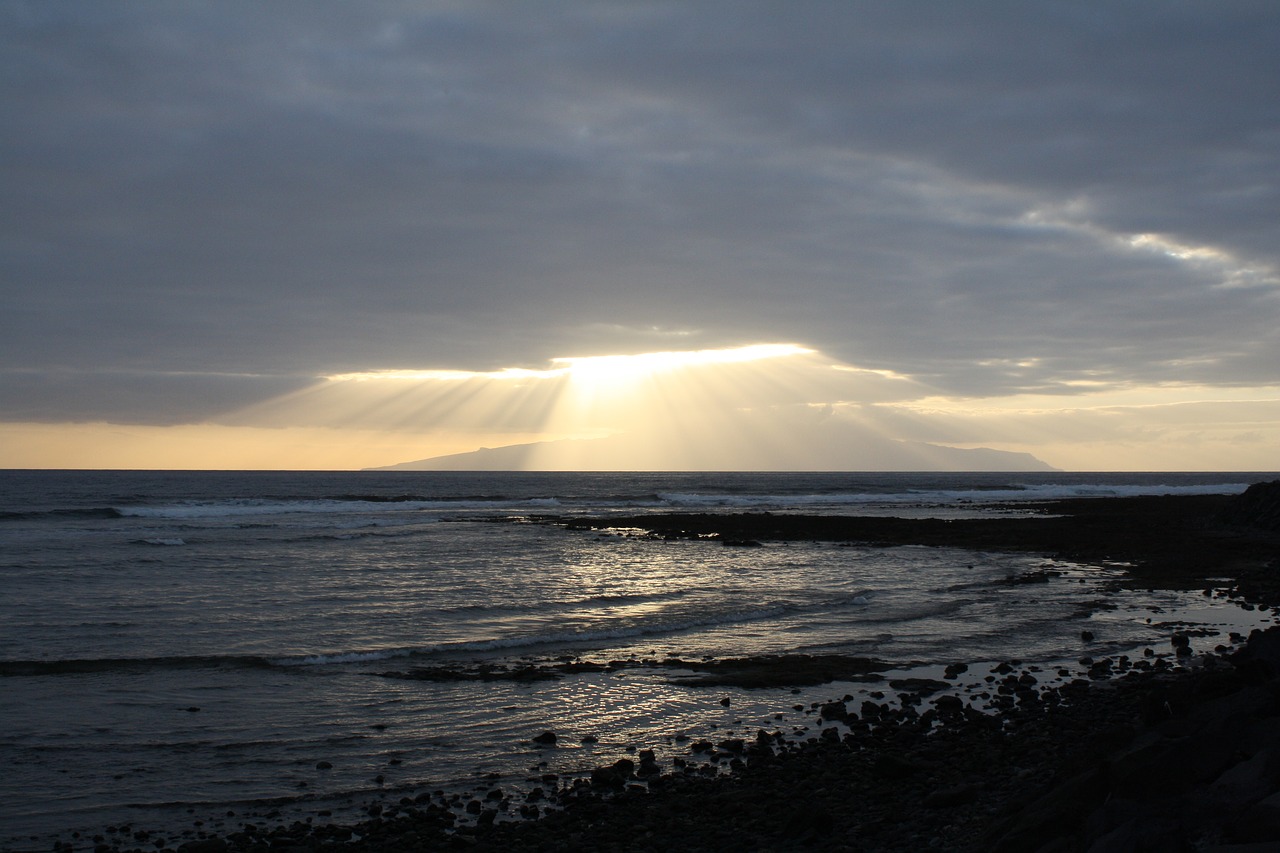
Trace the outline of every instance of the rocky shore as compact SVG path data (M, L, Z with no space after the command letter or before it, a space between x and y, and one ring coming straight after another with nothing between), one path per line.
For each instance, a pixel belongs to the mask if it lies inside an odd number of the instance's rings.
M231 832L192 832L165 839L130 826L107 827L96 837L60 841L55 849L114 851L179 849L192 853L289 850L823 850L900 851L929 849L986 851L1272 850L1280 844L1280 627L1243 637L1201 638L1174 632L1165 646L1137 656L1087 658L1053 673L1012 659L981 667L959 660L938 678L887 683L883 700L835 696L794 709L808 720L807 731L766 729L683 744L684 753L663 761L639 744L634 755L572 780L545 775L519 795L499 787L471 793L411 792L370 803L361 822L334 825L321 816L293 824L248 823ZM1034 517L954 520L745 515L674 515L543 520L586 529L633 528L648 536L718 538L727 545L806 539L1029 551L1078 560L1128 564L1127 584L1205 589L1208 594L1233 595L1265 611L1280 606L1280 486L1279 482L1255 486L1243 496L1074 500L1037 505ZM717 684L814 683L881 678L879 661L790 657L744 661L662 661ZM565 671L494 670L386 673L390 677L559 678L579 667L626 666L627 662L564 662ZM543 748L556 749L556 732L530 733Z

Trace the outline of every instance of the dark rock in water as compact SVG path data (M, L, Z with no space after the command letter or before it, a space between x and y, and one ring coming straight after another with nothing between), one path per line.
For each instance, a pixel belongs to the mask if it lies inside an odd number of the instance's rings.
M968 670L968 665L964 663L950 664L945 668L944 673L945 678L952 679L957 677Z
M754 548L763 547L762 543L756 540L744 539L723 539L721 544L727 547L743 547Z
M603 788L621 788L626 780L619 773L611 767L596 767L591 771L590 778L591 786Z
M1004 578L1002 582L1009 585L1014 585L1048 583L1051 578L1060 576L1059 572L1048 570L1036 570Z
M838 680L864 680L871 674L890 669L890 664L872 659L841 655L796 655L786 655L704 661L667 660L666 666L692 670L700 674L696 677L679 679L681 684L728 685L749 688L761 688L820 684Z
M333 765L331 762L322 760L315 765L316 769L321 770L325 770L332 769Z
M543 745L555 745L558 739L556 734L551 731L547 731L534 737L533 742Z
M1186 648L1190 646L1190 639L1188 635L1184 633L1174 633L1171 638L1171 644L1176 648Z
M822 705L820 709L820 718L827 720L840 721L847 720L849 715L845 703L841 701L833 701Z
M939 712L953 713L962 711L964 707L964 701L955 695L944 695L936 699L933 703Z
M1264 631L1255 629L1249 636L1246 645L1232 656L1232 661L1238 666L1251 666L1262 669L1266 673L1271 675L1280 674L1280 628L1273 627Z
M953 687L946 682L933 679L919 678L906 678L890 680L890 687L900 691L910 691L922 695L926 695Z
M1237 496L1221 515L1222 520L1229 524L1253 527L1265 530L1280 531L1280 480L1251 484L1245 492Z
M1092 631L1086 630L1081 630L1081 637L1082 641L1087 642L1093 641L1095 637Z

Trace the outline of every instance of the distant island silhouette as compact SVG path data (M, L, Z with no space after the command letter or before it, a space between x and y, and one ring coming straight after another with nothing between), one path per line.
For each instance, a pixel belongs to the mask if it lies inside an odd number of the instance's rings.
M700 470L817 471L1049 471L1058 470L1030 454L983 448L968 449L870 436L851 438L824 431L812 430L792 438L785 447L756 450L708 437L669 442L621 435L595 439L575 439L518 444L426 458L365 470L635 470L696 471Z

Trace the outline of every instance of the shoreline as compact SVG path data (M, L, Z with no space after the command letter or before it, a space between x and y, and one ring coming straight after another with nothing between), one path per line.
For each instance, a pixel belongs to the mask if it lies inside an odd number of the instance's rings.
M1267 704L1280 688L1280 628L1201 656L1178 655L1178 640L1150 660L1091 659L1064 677L1008 660L981 672L967 665L948 680L987 686L996 711L986 714L951 690L916 683L894 688L904 700L857 705L834 696L802 710L815 730L804 736L775 729L687 745L688 759L657 762L644 749L577 782L551 780L523 797L479 795L465 805L475 823L462 826L446 797L422 795L369 804L369 819L345 825L307 822L163 839L120 829L53 848L111 851L173 849L207 853L287 847L342 850L785 849L917 850L921 849L1034 850L1055 839L1073 839L1057 849L1086 849L1088 842L1124 830L1133 839L1280 840L1280 809L1262 805L1277 791L1264 767L1250 775L1249 763L1280 744L1258 730L1280 730L1280 713ZM733 547L773 539L939 545L1045 553L1075 560L1129 563L1126 583L1148 588L1223 588L1269 610L1279 603L1277 534L1231 521L1232 497L1185 496L1170 498L1096 498L1037 503L1038 517L952 520L830 516L671 514L537 520L571 526L646 528L650 536L716 538ZM800 677L799 660L766 661L775 678ZM1195 746L1209 736L1216 741L1197 765Z

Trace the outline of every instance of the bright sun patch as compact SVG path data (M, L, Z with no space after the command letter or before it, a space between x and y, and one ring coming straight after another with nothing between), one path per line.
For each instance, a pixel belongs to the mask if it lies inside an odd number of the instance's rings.
M565 365L571 379L577 382L623 383L656 374L697 366L738 363L808 354L815 351L793 344L759 344L732 348L689 351L654 352L631 355L617 355L555 358L552 364Z

